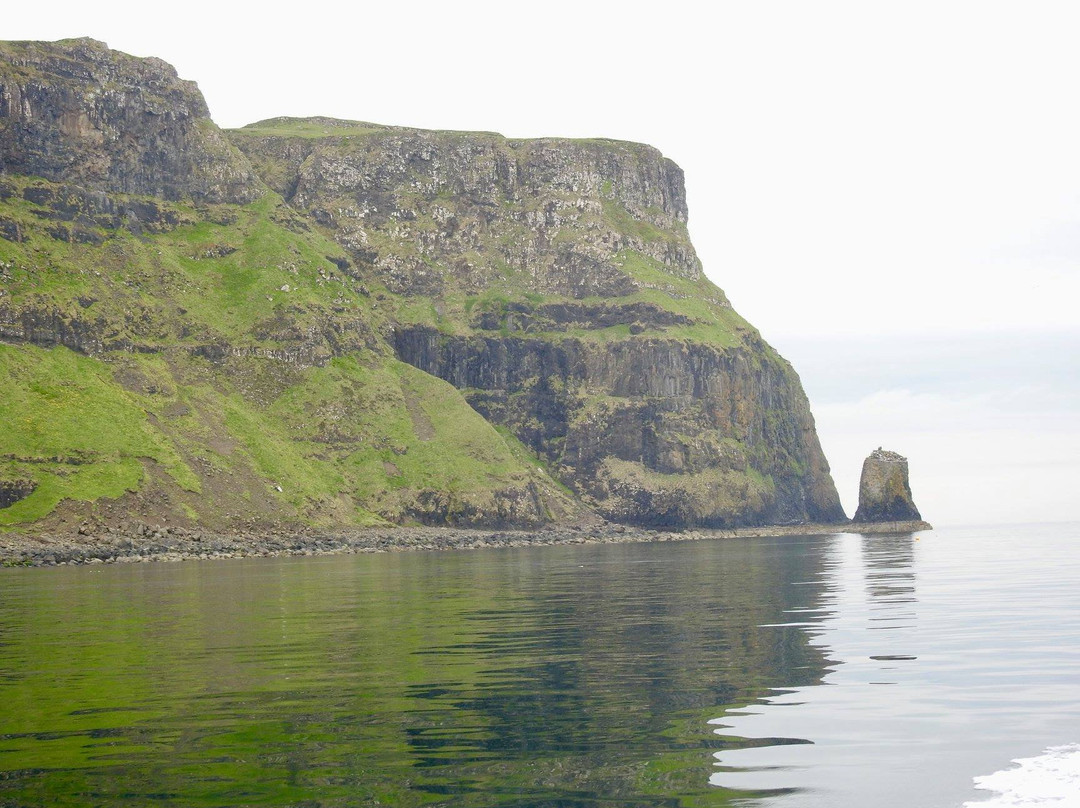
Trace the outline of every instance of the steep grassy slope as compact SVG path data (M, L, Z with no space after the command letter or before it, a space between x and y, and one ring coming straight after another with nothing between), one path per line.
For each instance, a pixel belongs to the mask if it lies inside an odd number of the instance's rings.
M65 499L61 515L69 521L88 517L117 522L128 516L215 527L290 525L354 526L390 521L473 524L539 523L569 510L543 473L531 467L490 425L468 407L452 387L397 361L370 355L334 359L324 367L297 367L270 360L235 358L220 364L182 353L91 359L62 347L0 346L0 384L6 392L0 415L9 427L0 436L0 478L30 482L32 494L0 511L0 525L20 525L47 517Z
M103 195L38 179L8 176L0 185L0 278L0 390L0 482L22 496L0 511L0 526L134 518L225 528L252 525L359 525L388 521L463 524L539 524L580 510L511 438L484 421L451 386L394 359L379 332L387 320L378 305L341 272L348 267L339 246L308 229L272 192L250 205L197 206L122 195Z

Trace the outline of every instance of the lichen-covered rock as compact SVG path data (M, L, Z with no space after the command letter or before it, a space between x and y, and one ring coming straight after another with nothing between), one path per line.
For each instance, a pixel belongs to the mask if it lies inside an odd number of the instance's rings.
M897 453L879 447L864 460L860 481L859 505L853 521L859 523L920 521L922 518L913 501L909 480L907 459Z
M130 57L90 38L54 42L0 42L0 172L41 177L98 191L155 196L171 200L188 198L208 202L250 202L261 193L249 165L210 119L205 101L193 82L178 79L175 69L159 59Z

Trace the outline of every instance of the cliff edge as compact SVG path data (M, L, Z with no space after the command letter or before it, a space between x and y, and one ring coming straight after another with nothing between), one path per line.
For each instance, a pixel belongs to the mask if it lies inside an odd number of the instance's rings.
M87 190L147 195L169 200L188 198L208 202L250 203L263 194L253 173L210 119L206 104L195 83L179 79L174 68L160 59L131 57L90 38L54 42L0 42L0 172L74 184Z

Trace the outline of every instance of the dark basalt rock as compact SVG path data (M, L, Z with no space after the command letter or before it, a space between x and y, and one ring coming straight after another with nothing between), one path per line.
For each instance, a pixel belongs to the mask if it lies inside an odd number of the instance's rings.
M55 308L25 306L15 307L0 303L0 341L29 343L45 347L62 345L78 352L90 355L101 353L104 349L102 333L104 325L89 318L81 318L67 314Z
M913 501L909 480L907 459L897 453L877 448L863 462L859 494L859 505L853 521L859 523L920 521L922 518Z
M489 336L453 337L422 327L395 330L395 347L399 358L460 388L471 405L491 422L509 427L519 439L550 463L559 478L608 520L640 525L729 527L739 525L845 521L845 517L814 431L812 416L790 367L760 359L763 348L722 351L713 346L656 339L639 339L602 344L568 338L557 342L534 338Z
M154 196L169 200L190 199L208 202L251 202L262 193L249 164L211 121L205 101L193 82L178 79L175 69L159 59L130 57L92 39L73 39L55 43L9 42L0 44L0 171L75 184L93 191Z
M31 480L22 479L10 480L4 480L0 479L0 509L7 508L31 495L37 487L37 484Z

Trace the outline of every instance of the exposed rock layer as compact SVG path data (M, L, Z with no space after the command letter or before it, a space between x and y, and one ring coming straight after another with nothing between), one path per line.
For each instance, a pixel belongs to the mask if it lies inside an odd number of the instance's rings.
M608 519L648 526L775 524L805 521L840 521L844 519L814 433L812 418L792 373L782 362L762 358L764 345L722 351L708 344L641 338L601 344L580 340L549 341L522 337L447 336L426 328L399 329L394 345L402 359L463 389L469 403L488 419L511 428L518 438L551 464L558 476Z
M175 69L159 59L130 57L91 39L74 39L56 43L14 42L0 43L0 167L2 171L76 184L90 190L214 202L251 202L260 192L250 169L210 120L204 99L193 82L178 79Z
M0 509L9 507L25 498L34 492L37 487L34 481L25 479L7 480L0 479Z

